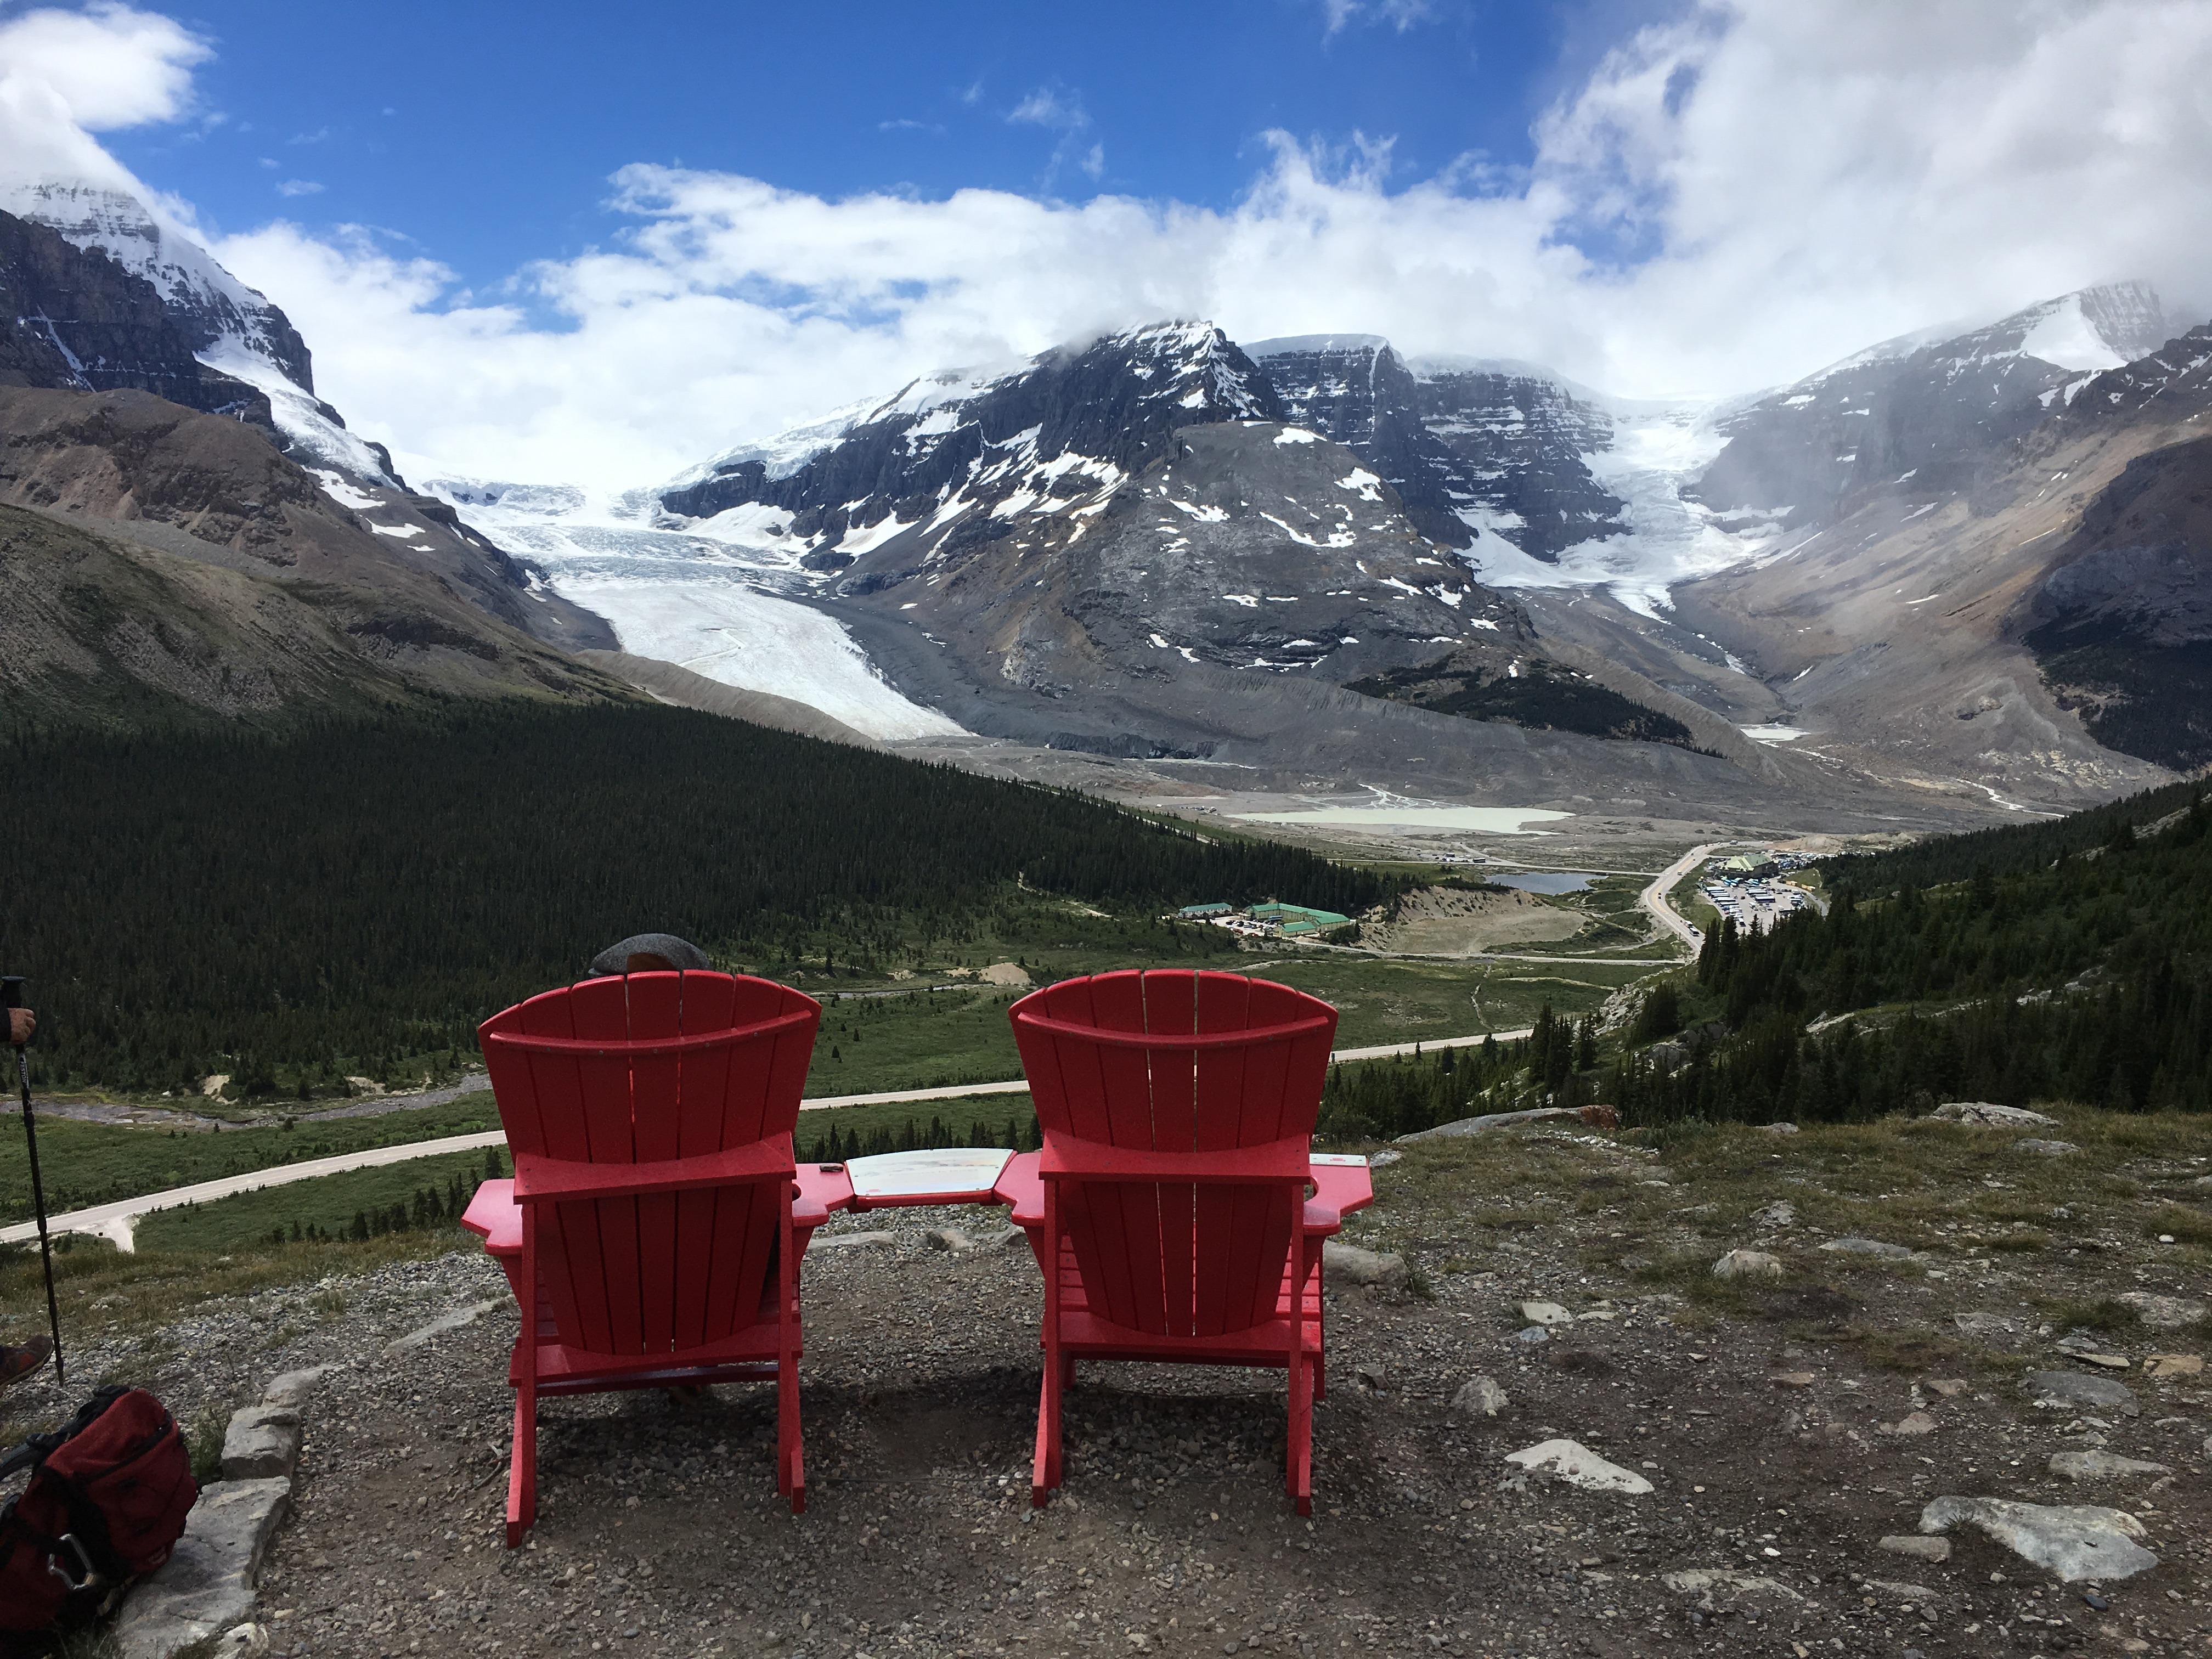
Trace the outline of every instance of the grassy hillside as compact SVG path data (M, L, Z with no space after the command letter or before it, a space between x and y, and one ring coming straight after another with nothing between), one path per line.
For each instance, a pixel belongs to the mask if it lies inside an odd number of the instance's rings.
M8 769L15 830L0 851L8 971L28 974L46 1024L37 1058L42 1083L196 1093L207 1073L228 1073L246 1097L303 1098L346 1092L346 1075L411 1082L474 1054L474 1024L505 1004L576 975L596 950L633 932L667 928L695 939L726 966L806 975L810 989L934 966L1036 955L1079 967L1202 957L1234 950L1219 930L1162 924L1161 910L1200 898L1242 902L1274 896L1352 912L1385 897L1387 880L1285 846L1158 826L1098 803L663 707L550 708L505 704L268 738L214 733L19 746Z

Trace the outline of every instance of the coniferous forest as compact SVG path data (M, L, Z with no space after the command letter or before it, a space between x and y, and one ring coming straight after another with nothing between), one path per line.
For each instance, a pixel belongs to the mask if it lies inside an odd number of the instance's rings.
M726 967L887 969L1019 933L1024 898L1046 893L1118 910L1121 927L1154 927L1159 910L1201 899L1244 902L1275 896L1351 914L1389 896L1378 878L1278 843L1166 828L1083 796L1025 787L665 707L539 709L507 704L270 738L195 733L19 744L8 770L11 829L0 859L5 971L30 975L45 1082L195 1092L206 1073L231 1073L246 1095L343 1088L347 1073L398 1079L473 1056L476 1024L509 1002L580 975L594 951L637 931L671 930L698 942Z

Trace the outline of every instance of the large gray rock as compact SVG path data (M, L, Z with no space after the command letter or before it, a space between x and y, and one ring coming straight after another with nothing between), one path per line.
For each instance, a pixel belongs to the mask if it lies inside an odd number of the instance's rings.
M1746 1249L1735 1249L1726 1253L1715 1262L1711 1270L1713 1276L1724 1280L1780 1279L1784 1273L1784 1265L1778 1257L1768 1253Z
M1764 1229L1786 1229L1796 1224L1797 1214L1795 1206L1788 1200L1778 1200L1769 1204L1753 1212L1749 1218L1751 1224Z
M2089 1505L2045 1506L1996 1498L1947 1496L1936 1498L1924 1508L1919 1525L1923 1533L1946 1533L1962 1524L1975 1527L2001 1546L2057 1575L2063 1582L2109 1581L2130 1577L2159 1565L2159 1559L2136 1541L2146 1535L2140 1522L2124 1511Z
M291 1407L263 1405L245 1407L234 1413L226 1430L220 1466L226 1482L281 1478L289 1481L295 1473L301 1449L302 1428L301 1413Z
M2072 1154L2081 1150L2077 1145L2057 1139L2026 1138L2014 1142L2014 1150L2050 1157L2060 1157Z
M1408 1273L1403 1256L1397 1253L1379 1253L1331 1238L1323 1244L1324 1273L1341 1283L1401 1289L1407 1281Z
M255 1608L255 1586L270 1539L291 1510L290 1481L283 1478L216 1483L202 1488L174 1553L166 1565L131 1589L114 1627L120 1659L169 1659L182 1649L249 1621Z
M815 1235L809 1246L811 1251L840 1249L891 1245L896 1243L896 1234L884 1229Z
M1988 1103L1954 1102L1938 1105L1932 1115L1936 1119L1978 1127L2058 1127L2058 1120L2031 1110Z
M2116 1379L2069 1370L2035 1370L2026 1373L2022 1383L2038 1407L2069 1409L2084 1407L2116 1411L2130 1417L2140 1415L2140 1407L2131 1389Z
M1486 1115L1457 1120L1422 1131L1410 1133L1395 1138L1399 1144L1415 1143L1437 1139L1459 1138L1527 1127L1563 1119L1580 1119L1579 1110L1569 1108L1540 1108L1505 1113Z

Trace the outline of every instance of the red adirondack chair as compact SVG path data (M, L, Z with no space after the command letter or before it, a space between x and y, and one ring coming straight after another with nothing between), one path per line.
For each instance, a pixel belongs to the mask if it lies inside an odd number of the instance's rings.
M1286 1486L1302 1514L1311 1513L1311 1402L1324 1389L1321 1241L1340 1229L1342 1210L1372 1201L1364 1160L1316 1170L1308 1152L1338 1016L1331 1006L1286 987L1223 972L1120 971L1064 981L1021 999L1010 1013L1043 1137L1042 1150L1012 1161L997 1189L1028 1235L1044 1276L1043 1375L1032 1486L1036 1505L1061 1481L1061 1393L1080 1358L1279 1366L1288 1373Z
M778 1387L778 1490L803 1510L805 1490L797 1369L801 1352L799 1265L813 1229L851 1198L841 1172L794 1164L792 1136L821 1010L808 996L763 980L709 972L651 972L596 979L538 995L485 1021L478 1034L515 1166L514 1180L484 1182L463 1219L504 1267L524 1318L509 1369L516 1401L506 1540L514 1548L534 1521L536 1402L543 1395L773 1378Z

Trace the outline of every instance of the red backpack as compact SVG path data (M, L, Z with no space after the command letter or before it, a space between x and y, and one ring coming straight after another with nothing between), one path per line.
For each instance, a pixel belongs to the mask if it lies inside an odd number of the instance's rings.
M33 1437L0 1460L0 1480L27 1467L33 1471L23 1492L0 1510L0 1656L34 1650L23 1638L80 1622L105 1608L123 1585L167 1562L198 1493L183 1438L167 1410L149 1393L114 1384L99 1390L59 1431Z

